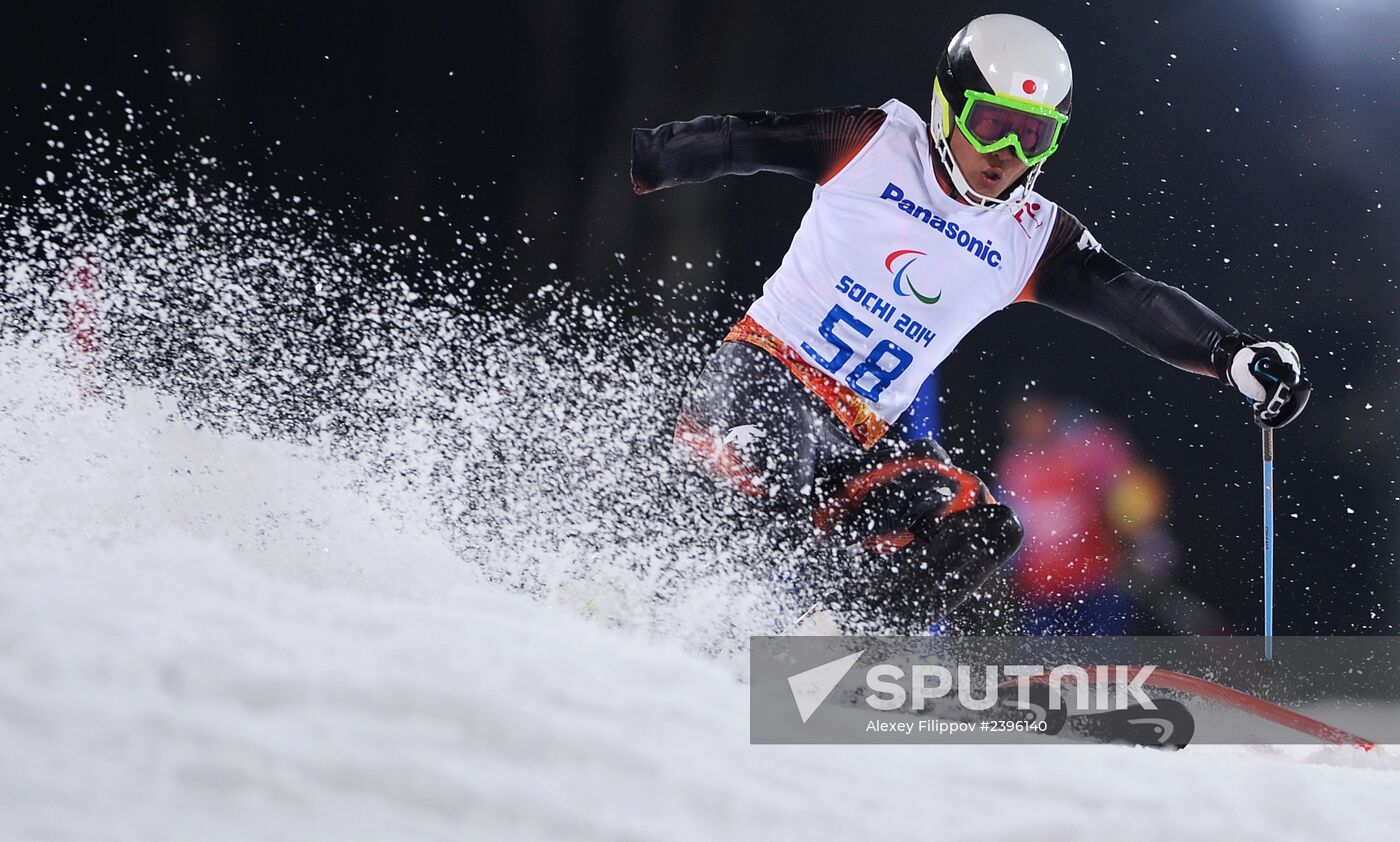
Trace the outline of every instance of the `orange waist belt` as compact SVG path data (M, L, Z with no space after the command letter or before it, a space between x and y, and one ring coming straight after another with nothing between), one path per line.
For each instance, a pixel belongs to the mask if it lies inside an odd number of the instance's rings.
M746 314L726 335L725 341L741 341L762 349L775 357L805 386L825 403L863 448L869 449L887 432L888 424L876 416L868 404L849 388L807 362L797 351L776 337Z

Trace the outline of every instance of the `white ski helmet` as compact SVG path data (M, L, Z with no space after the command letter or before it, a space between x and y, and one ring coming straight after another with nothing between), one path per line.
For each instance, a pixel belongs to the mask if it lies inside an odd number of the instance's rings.
M987 208L1001 205L1017 195L1028 196L1046 158L1058 148L1059 136L1071 113L1072 70L1065 47L1051 32L1027 18L1008 14L991 14L974 19L954 36L938 61L933 92L931 122L933 140L937 153L957 192L970 203ZM1020 180L995 197L975 192L956 164L948 140L956 128L980 153L1010 147L1029 168Z

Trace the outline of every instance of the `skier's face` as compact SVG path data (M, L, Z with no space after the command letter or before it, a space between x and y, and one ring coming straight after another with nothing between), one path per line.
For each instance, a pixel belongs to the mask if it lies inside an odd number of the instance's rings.
M974 149L961 132L955 128L949 138L949 144L954 158L968 184L978 193L990 197L999 197L1029 169L1016 155L1012 149L1008 147L989 153L980 153Z

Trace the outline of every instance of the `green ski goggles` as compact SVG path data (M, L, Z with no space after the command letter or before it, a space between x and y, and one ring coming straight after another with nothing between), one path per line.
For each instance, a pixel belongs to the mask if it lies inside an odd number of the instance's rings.
M1052 107L1004 96L967 90L965 106L954 122L962 134L979 153L989 153L1011 146L1022 162L1030 167L1042 162L1057 150L1060 133L1069 118Z

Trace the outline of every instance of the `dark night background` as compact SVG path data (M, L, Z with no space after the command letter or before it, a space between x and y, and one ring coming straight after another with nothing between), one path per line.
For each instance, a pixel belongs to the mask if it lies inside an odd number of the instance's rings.
M449 225L492 233L500 253L498 281L520 294L556 276L625 294L635 285L639 319L651 308L718 310L711 333L716 342L780 260L811 192L802 182L766 174L634 198L628 179L628 128L729 110L796 110L901 98L926 115L934 61L951 34L976 15L1001 10L1029 15L1062 37L1076 78L1073 119L1038 188L1084 220L1108 249L1151 277L1183 286L1239 327L1294 342L1317 388L1307 414L1279 435L1279 633L1391 632L1396 621L1400 330L1395 308L1400 182L1394 139L1400 136L1400 4L1275 0L1268 2L766 2L648 0L590 3L225 3L188 0L179 3L29 4L6 15L0 145L10 192L30 190L45 153L44 109L63 83L124 92L136 105L169 106L184 131L227 160L254 162L258 177L294 184L325 206L349 206L382 237L420 236L430 249L451 250ZM986 476L1005 433L1002 405L1042 388L1073 396L1124 423L1170 478L1173 527L1187 547L1184 581L1246 629L1258 628L1260 555L1258 434L1242 404L1216 384L1171 369L1046 309L1019 304L978 328L942 369L945 442L964 466ZM675 293L655 298L657 278L707 291L697 303Z

